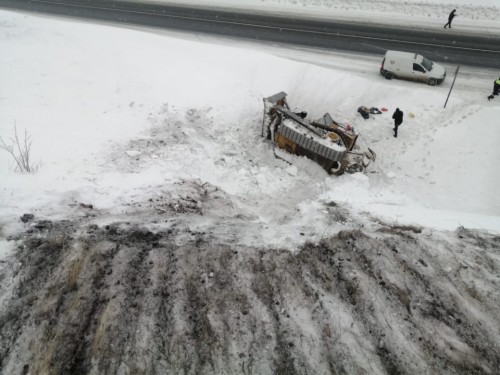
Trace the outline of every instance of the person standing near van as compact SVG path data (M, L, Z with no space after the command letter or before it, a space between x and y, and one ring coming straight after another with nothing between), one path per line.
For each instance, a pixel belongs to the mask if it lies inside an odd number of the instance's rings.
M494 87L493 92L489 97L488 95L488 100L490 100L494 98L494 96L498 96L500 93L500 76L494 83Z
M396 110L393 115L392 117L394 120L394 137L398 138L397 137L398 127L402 124L403 120L403 111L402 111L398 108L396 108Z
M450 29L451 27L451 25L452 21L456 15L456 13L455 15L456 9L452 9L454 10L449 14L448 20L448 24L447 22L444 26L445 29L448 25Z

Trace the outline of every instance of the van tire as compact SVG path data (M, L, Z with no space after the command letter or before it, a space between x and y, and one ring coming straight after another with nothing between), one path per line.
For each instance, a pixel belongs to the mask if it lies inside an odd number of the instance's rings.
M437 84L437 80L433 78L431 78L427 80L427 84L431 86L435 86Z
M386 79L391 80L393 77L394 79L394 74L390 72L386 72L384 75Z

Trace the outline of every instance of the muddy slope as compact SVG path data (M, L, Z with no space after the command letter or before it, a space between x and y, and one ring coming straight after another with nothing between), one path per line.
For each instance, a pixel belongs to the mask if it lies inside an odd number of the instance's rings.
M499 295L500 237L463 230L448 235L423 233L419 228L380 226L377 231L367 234L357 230L348 230L317 244L307 244L295 255L287 251L232 247L218 243L207 233L187 233L191 240L179 242L175 230L153 233L143 228L122 224L100 227L93 225L82 227L65 221L40 223L21 236L16 255L0 264L1 293L0 298L0 367L3 374L498 374L500 370Z

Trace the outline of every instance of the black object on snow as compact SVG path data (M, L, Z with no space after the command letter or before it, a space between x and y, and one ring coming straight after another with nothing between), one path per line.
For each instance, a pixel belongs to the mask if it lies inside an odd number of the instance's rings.
M370 111L367 107L361 106L357 110L365 120L370 118Z

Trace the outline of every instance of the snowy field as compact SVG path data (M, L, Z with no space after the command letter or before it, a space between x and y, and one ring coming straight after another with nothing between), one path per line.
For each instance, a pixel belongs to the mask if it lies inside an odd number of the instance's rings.
M37 174L23 175L15 172L13 161L6 152L0 153L1 197L1 220L7 228L14 225L21 212L35 211L52 218L64 218L73 215L74 202L89 203L111 215L126 212L131 201L147 201L161 189L174 195L178 181L195 179L215 185L231 197L234 215L242 214L251 218L246 229L236 236L241 243L294 247L306 240L315 240L340 230L338 225L329 225L321 203L330 200L349 205L363 219L368 212L395 223L417 223L440 229L452 230L459 226L492 230L500 229L500 179L494 172L500 160L498 119L500 107L496 101L486 101L498 72L463 67L447 106L443 108L451 83L449 78L439 88L403 81L387 81L377 72L383 56L361 56L248 43L235 46L235 41L192 35L139 31L2 12L2 43L4 52L1 56L0 128L3 139L11 137L15 125L21 133L26 129L33 138L32 158L41 164ZM328 111L336 120L354 125L364 143L377 151L378 159L371 174L331 177L310 161L300 160L291 167L273 158L270 144L261 138L262 98L283 90L288 93L289 102L298 110L306 110L311 118L318 118ZM407 114L398 139L393 139L391 114L397 106ZM389 108L388 112L365 121L355 111L360 105ZM446 66L451 77L455 66ZM203 220L192 225L205 225Z
M500 98L486 101L500 72L463 66L445 110L444 105L455 66L446 65L449 77L437 88L408 81L386 80L378 72L383 57L340 53L132 27L122 27L1 10L0 15L0 136L7 141L15 128L32 136L31 160L39 166L35 174L19 174L10 156L0 149L0 373L50 373L51 365L76 371L92 368L94 373L229 373L364 373L497 374L500 368L499 304L500 160ZM274 157L272 145L261 136L263 98L281 91L286 91L293 110L307 110L309 118L319 118L328 111L335 120L352 125L360 134L360 141L377 152L377 160L367 172L333 177L309 160L292 156L293 166ZM432 7L437 26L446 21L449 5L438 2L352 2L348 6L366 18L382 3L413 23L421 6ZM469 16L455 19L467 29L483 23L493 33L499 8L491 1L455 2L458 14L470 8ZM345 1L315 1L309 14L341 11ZM398 106L406 115L397 139L393 138L391 114ZM365 121L356 111L360 105L389 109ZM264 3L291 12L307 3L289 1ZM18 219L25 213L34 214L36 221L25 223Z

